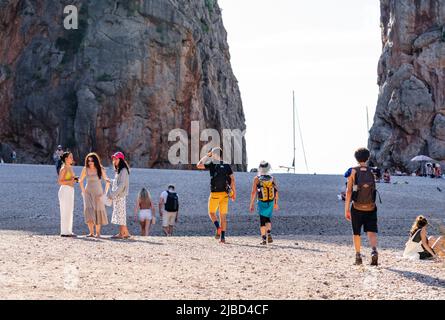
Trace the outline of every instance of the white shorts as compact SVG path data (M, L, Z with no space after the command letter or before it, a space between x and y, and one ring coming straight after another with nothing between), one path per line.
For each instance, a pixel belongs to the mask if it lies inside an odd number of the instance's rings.
M163 212L162 225L164 227L173 226L175 225L176 215L177 217L177 212L169 212L165 211Z
M138 215L139 221L152 220L152 218L153 218L151 209L144 209L140 210Z

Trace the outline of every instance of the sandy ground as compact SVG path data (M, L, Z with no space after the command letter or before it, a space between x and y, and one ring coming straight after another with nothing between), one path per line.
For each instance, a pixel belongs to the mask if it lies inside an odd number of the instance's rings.
M105 238L97 240L84 238L70 239L57 237L59 221L55 169L49 166L0 165L0 298L7 299L347 299L445 299L445 262L420 261L416 262L406 261L401 256L407 233L416 214L432 215L436 223L445 219L445 181L422 178L401 177L393 179L397 184L379 185L383 203L379 205L380 251L380 267L369 267L369 245L364 241L365 266L352 266L354 254L351 244L350 226L343 218L343 203L335 198L344 183L342 176L277 175L282 192L280 210L274 217L274 243L266 247L259 246L258 219L247 212L251 173L237 173L239 200L230 206L228 244L222 245L212 238L213 228L206 214L208 191L208 173L165 170L132 170L130 200L134 198L141 185L147 186L157 198L168 183L176 183L181 201L181 215L175 238L162 237L159 222L154 229L152 237L136 237L126 241L111 240L108 236L116 232L116 226L104 226ZM74 231L79 234L85 234L80 193L77 188ZM138 234L138 226L130 220L132 203L128 203L130 229L133 234Z

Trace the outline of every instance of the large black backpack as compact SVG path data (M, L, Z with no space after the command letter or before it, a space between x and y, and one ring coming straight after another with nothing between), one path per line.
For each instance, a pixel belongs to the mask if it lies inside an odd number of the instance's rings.
M220 191L220 192L227 191L228 187L230 184L230 175L229 177L227 173L226 166L222 163L218 164L216 164L214 170L213 174L212 179L213 188L212 189Z
M179 205L178 197L177 193L168 191L166 191L167 193L167 197L166 202L164 207L167 212L174 212L178 211Z
M355 179L353 189L352 197L354 208L364 211L372 211L375 209L376 195L377 193L375 179L374 175L369 167L355 167ZM366 170L361 170L362 168L366 168Z

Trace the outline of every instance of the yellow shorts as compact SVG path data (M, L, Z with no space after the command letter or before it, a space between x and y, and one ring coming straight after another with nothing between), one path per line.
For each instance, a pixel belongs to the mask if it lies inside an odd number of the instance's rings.
M209 213L216 213L219 207L219 213L222 214L227 214L228 212L229 197L227 193L225 192L211 192L208 203L208 209Z

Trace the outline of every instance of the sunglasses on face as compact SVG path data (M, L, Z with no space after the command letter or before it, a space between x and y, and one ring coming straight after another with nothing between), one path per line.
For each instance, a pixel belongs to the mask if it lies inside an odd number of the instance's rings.
M88 159L88 163L93 163L95 161L92 159Z

